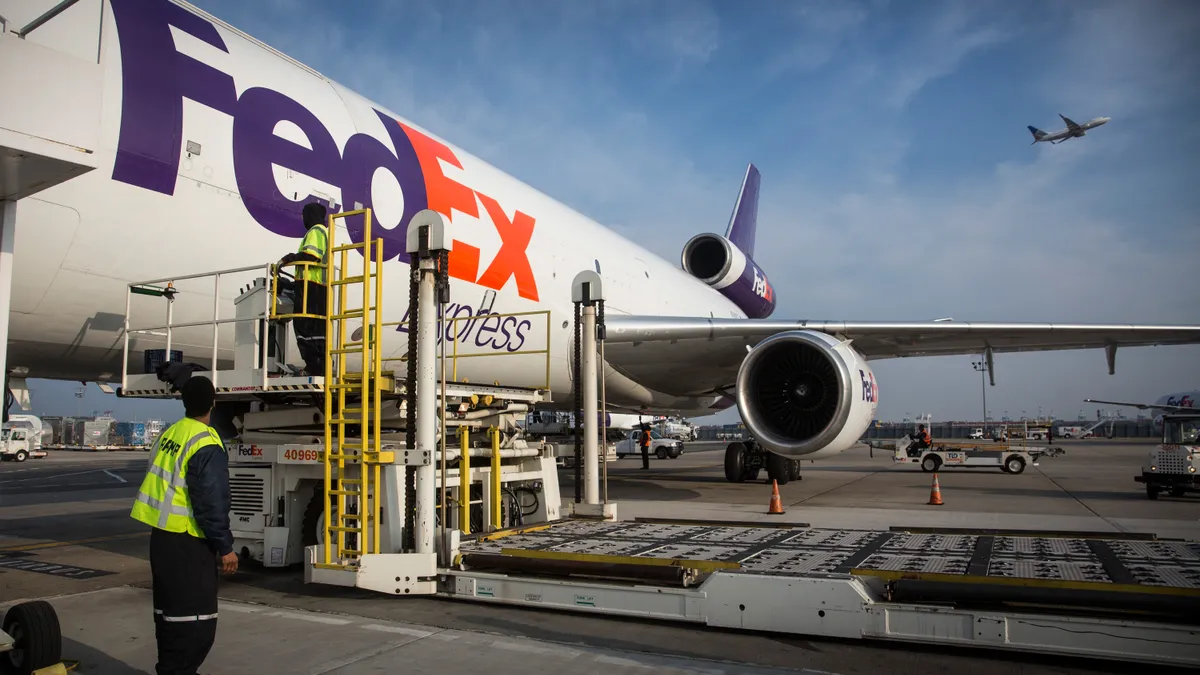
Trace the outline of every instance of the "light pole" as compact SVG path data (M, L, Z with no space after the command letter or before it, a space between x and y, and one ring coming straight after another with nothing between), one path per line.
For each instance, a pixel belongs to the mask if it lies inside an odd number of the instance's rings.
M986 402L986 374L988 370L987 360L973 361L972 365L975 370L981 373L981 388L983 399L983 421L985 428L988 420Z

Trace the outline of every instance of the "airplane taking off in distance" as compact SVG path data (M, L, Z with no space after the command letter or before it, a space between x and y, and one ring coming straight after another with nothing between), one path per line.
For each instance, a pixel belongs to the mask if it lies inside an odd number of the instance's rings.
M1196 411L1196 404L1200 399L1200 390L1188 391L1171 393L1161 396L1152 403L1135 403L1089 399L1085 399L1085 402L1136 408L1140 410L1153 410L1158 412L1153 419L1153 424L1156 431L1161 432L1163 415L1172 413Z
M1083 137L1087 131L1105 124L1111 121L1111 117L1097 117L1082 124L1078 124L1060 113L1059 115L1067 126L1067 128L1048 133L1032 126L1027 126L1034 138L1033 144L1040 142L1050 142L1054 144L1062 143L1072 138Z
M129 284L267 264L294 250L305 231L301 212L306 202L321 201L335 212L368 206L382 244L386 289L379 312L397 327L380 335L382 357L394 361L406 353L408 314L406 228L415 214L427 209L443 214L448 227L450 294L445 334L460 355L548 350L551 404L569 411L574 395L572 279L590 269L603 277L606 318L604 383L612 412L701 417L736 405L749 433L764 449L789 457L826 458L854 446L875 416L881 392L869 362L876 359L982 353L991 365L994 352L1103 348L1112 374L1117 347L1200 343L1200 325L1168 325L772 319L780 292L754 258L757 239L770 245L771 231L756 237L760 171L749 164L724 234L699 233L683 244L678 261L664 259L419 126L190 4L177 0L83 0L71 3L0 0L0 88L16 103L0 107L0 339L7 332L7 364L0 363L12 389L24 388L24 377L100 382L121 380ZM175 323L194 322L202 328L171 342L187 362L232 367L235 333L212 328L214 305L231 317L239 283L222 281L217 299L210 279L206 290L180 291L171 304ZM535 368L519 357L465 359L455 378L516 385ZM141 370L147 350L162 350L162 337L130 335L128 363ZM335 242L358 243L364 234L361 215L336 221ZM785 289L792 294L820 286L819 280ZM537 325L522 312L549 312Z

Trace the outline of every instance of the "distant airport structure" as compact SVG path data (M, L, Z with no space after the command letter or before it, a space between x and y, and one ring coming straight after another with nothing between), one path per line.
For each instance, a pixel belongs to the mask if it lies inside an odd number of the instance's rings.
M1081 125L1064 116L1060 113L1059 115L1067 126L1063 129L1049 133L1032 126L1027 126L1034 138L1033 144L1040 142L1048 142L1055 144L1063 142L1072 138L1083 137L1087 131L1103 125L1111 121L1111 117L1098 117L1086 122Z

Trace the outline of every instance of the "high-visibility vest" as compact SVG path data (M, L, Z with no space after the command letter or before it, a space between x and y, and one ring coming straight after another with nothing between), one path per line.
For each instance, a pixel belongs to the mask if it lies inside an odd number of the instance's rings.
M194 517L186 481L189 459L200 449L215 444L225 450L218 433L208 425L194 419L184 417L161 434L152 452L149 470L141 485L130 515L138 521L169 532L184 533L200 538L206 538Z
M319 258L322 264L328 264L328 234L325 224L316 224L308 230L300 244L299 253L309 253ZM314 282L324 285L326 281L326 268L309 265L305 265L297 276L301 280Z

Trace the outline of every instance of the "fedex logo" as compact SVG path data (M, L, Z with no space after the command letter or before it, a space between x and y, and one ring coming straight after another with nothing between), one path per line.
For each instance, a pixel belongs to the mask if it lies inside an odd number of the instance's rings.
M753 272L753 292L760 297L769 301L772 300L772 289L765 275L760 273L758 269L754 267Z
M1173 396L1167 398L1167 405L1183 407L1194 407L1194 401L1190 395L1184 395L1177 399Z
M502 239L499 252L484 266L479 248L458 240L453 241L448 272L454 277L499 291L513 278L520 297L538 301L538 289L527 253L536 220L524 212L507 210L495 199L443 175L441 162L462 169L462 163L448 147L379 110L372 111L382 124L392 147L365 133L353 134L340 149L326 125L301 103L268 87L249 87L239 94L232 75L177 51L171 29L182 32L228 55L228 47L213 24L166 0L110 0L121 46L122 109L113 180L173 196L179 171L185 98L232 117L232 150L236 187L248 214L261 226L276 234L299 238L304 232L300 214L304 204L317 198L307 195L299 201L281 193L274 177L274 165L341 189L341 203L372 206L372 180L379 169L390 171L402 189L404 209L399 223L381 223L384 260L409 261L405 248L405 227L414 214L428 207L452 219L452 209L479 219L481 205ZM296 125L307 139L307 145L298 144L274 134L281 121ZM354 242L362 242L362 218L348 219L347 227Z
M869 374L860 369L859 371L862 387L862 394L863 400L869 403L876 403L878 400L878 389L872 373Z

